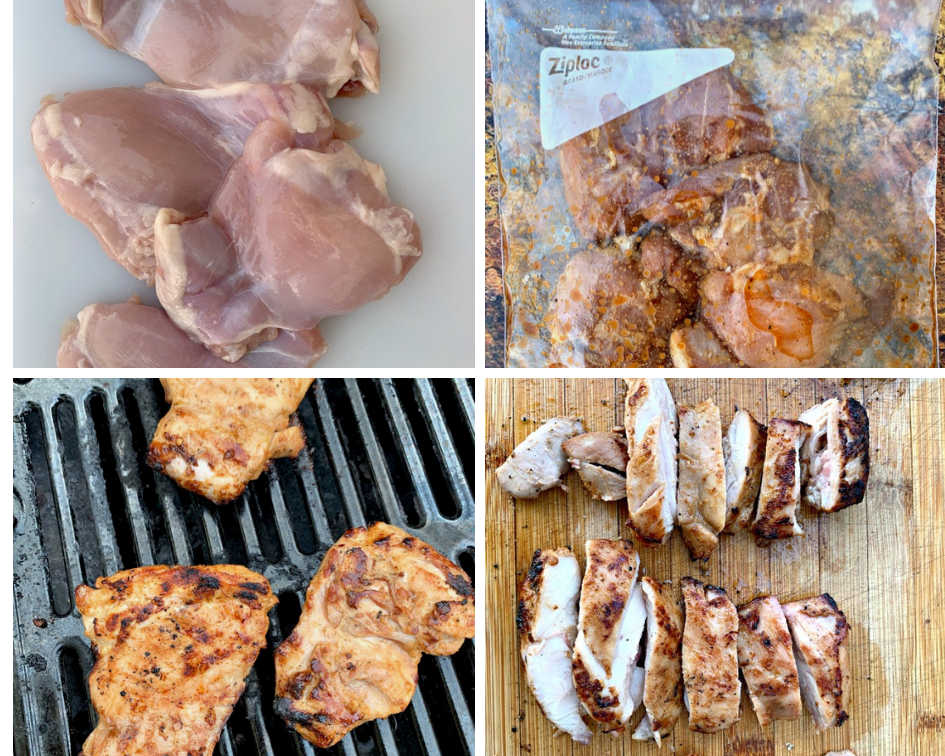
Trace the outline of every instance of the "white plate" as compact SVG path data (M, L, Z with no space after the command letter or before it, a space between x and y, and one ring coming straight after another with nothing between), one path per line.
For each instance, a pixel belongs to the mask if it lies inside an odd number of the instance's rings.
M381 93L352 100L332 100L336 117L355 121L365 132L352 143L363 156L384 166L392 199L415 213L423 236L424 256L403 282L382 299L343 316L324 320L321 328L330 348L318 367L470 367L475 365L475 226L474 5L470 2L367 0L380 25ZM13 367L54 367L62 324L91 302L118 303L137 293L149 304L157 304L155 293L108 258L90 231L60 207L32 148L28 129L43 96L87 89L144 84L157 78L146 65L101 44L81 28L66 24L62 0L16 0L14 9L13 176Z

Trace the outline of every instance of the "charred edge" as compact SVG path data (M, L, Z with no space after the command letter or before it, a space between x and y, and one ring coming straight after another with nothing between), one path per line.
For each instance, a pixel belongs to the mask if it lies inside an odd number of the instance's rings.
M473 593L472 585L466 576L448 572L446 575L446 579L449 586L461 596L468 597L472 595Z
M301 725L305 727L310 727L315 720L315 715L295 709L291 699L282 697L284 698L276 698L273 704L273 711L280 717L288 723L294 725Z
M523 599L518 602L518 608L516 618L516 623L520 634L527 635L530 633L531 623L531 616L527 606L527 602Z
M525 586L532 590L536 590L545 566L545 561L541 549L537 549L534 555L528 572L525 579Z
M619 704L619 699L610 696L602 695L603 689L602 683L597 680L592 680L582 661L578 659L572 663L573 676L576 689L579 693L582 702L594 720L601 723L611 722L617 717L613 707Z
M764 503L764 509L760 517L751 528L755 535L768 539L793 536L794 514L798 502L792 495L796 480L797 447L793 446L780 457L775 464L774 476L777 482L776 492L774 496ZM791 514L778 517L780 513L790 507ZM759 509L763 505L759 501Z

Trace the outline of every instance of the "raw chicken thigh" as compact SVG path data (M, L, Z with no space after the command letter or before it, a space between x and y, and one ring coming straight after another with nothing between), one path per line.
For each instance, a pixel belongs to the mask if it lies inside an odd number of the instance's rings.
M276 83L286 81L299 82L332 97L339 93L356 94L379 91L379 67L376 20L362 0L269 0L261 5L243 0L65 0L67 21L81 25L104 44L144 61L166 82L177 86L201 88L245 81Z
M276 340L267 342L234 363L228 363L215 357L202 346L192 341L174 325L163 310L133 302L114 305L102 304L89 305L79 313L78 320L67 324L57 356L57 367L86 368L310 368L326 351L327 347L317 328L300 332L282 331Z
M219 89L185 91L154 83L142 89L121 88L71 93L60 104L49 99L34 119L31 132L36 152L63 207L95 233L106 252L136 277L154 285L153 222L161 208L172 208L182 217L195 217L205 213L213 196L256 125L265 119L276 119L291 126L297 133L297 141L308 146L330 142L335 123L323 97L299 85L237 84Z
M209 215L193 220L171 208L160 212L155 223L155 251L158 267L157 290L160 300L176 324L223 359L234 362L255 345L277 337L280 329L309 330L325 317L343 313L382 296L402 279L421 255L420 232L410 212L393 204L387 196L383 169L364 160L346 143L336 140L320 148L302 149L291 126L281 120L262 121L247 141L242 156L232 166L210 206Z

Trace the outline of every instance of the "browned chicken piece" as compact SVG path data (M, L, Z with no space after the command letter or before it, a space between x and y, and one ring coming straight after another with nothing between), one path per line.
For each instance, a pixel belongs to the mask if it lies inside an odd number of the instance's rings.
M795 517L799 506L802 478L801 447L811 427L801 422L776 418L771 420L768 427L763 471L756 516L751 529L758 538L765 539L789 538L803 532Z
M676 432L678 419L675 403L664 378L646 378L642 379L625 379L627 386L624 423L628 441L627 494L629 516L626 524L634 530L642 545L655 546L662 544L669 538L677 517L677 445Z
M794 720L800 717L802 709L797 669L792 648L791 638L783 612L776 597L768 596L758 598L738 608L740 623L738 638L738 659L759 724L764 727L774 720Z
M852 682L846 643L849 629L845 616L831 596L826 593L809 599L785 604L783 610L792 636L802 698L813 718L818 731L841 725L849 718L848 711Z
M266 578L241 566L220 565L200 567L170 566L141 567L98 578L95 589L83 584L76 587L76 603L96 658L89 680L90 700L98 715L98 724L85 742L80 756L211 756L224 726L245 687L245 679L264 644L269 622L267 613L277 602Z
M735 607L723 589L704 585L688 576L681 580L686 608L682 650L682 666L685 702L689 715L689 728L696 732L711 733L726 729L739 721L741 686L738 674L737 643L739 623Z
M679 368L705 368L709 367L728 368L739 367L739 364L713 332L700 320L691 325L683 325L674 329L670 337L670 354L673 366Z
M677 504L679 525L692 560L707 560L718 544L718 535L725 523L726 509L726 494L720 411L711 398L693 407L680 405L678 409L679 423L678 490Z
M593 499L608 501L618 501L626 498L627 443L625 437L617 433L592 432L573 437L563 443L562 447L572 467L577 470L585 489Z
M617 235L632 233L642 220L639 211L649 195L661 191L673 175L682 175L693 167L751 153L770 151L773 144L771 127L742 84L726 69L718 69L567 142L560 147L560 161L567 200L578 229L587 239L602 241Z
M273 458L297 456L305 444L300 427L289 425L290 416L297 408L313 379L194 379L168 378L161 379L170 409L159 423L149 449L148 462L156 469L168 475L179 485L218 504L229 502L239 496L249 482L259 477Z
M420 654L451 655L475 632L474 591L466 573L426 543L385 522L372 525L349 530L329 549L307 590L305 603L297 627L275 652L276 692L274 711L319 749L332 746L357 725L405 710L416 688Z
M683 616L681 608L673 596L671 584L658 582L647 575L641 582L647 613L646 632L645 677L643 701L645 713L632 737L638 740L655 740L659 747L662 738L668 736L675 725L682 710L682 662Z
M726 483L726 522L722 532L735 533L749 526L753 519L761 485L767 437L767 428L756 420L747 410L737 409L723 442Z
M769 154L756 154L723 162L682 175L670 188L651 197L642 212L646 219L663 225L674 240L690 252L699 254L711 269L736 268L751 262L779 265L794 263L807 265L812 264L815 250L827 237L832 226L827 189L812 178L804 165L781 161Z
M582 251L570 260L558 279L551 311L551 335L558 361L565 365L579 367L660 367L669 365L667 342L673 326L694 312L698 299L697 283L700 264L663 238L650 235L641 244L640 258L615 247Z
M818 267L795 265L772 268L753 263L730 272L717 271L710 274L701 282L703 319L738 360L747 367L821 367L827 365L840 343L849 336L854 322L866 315L864 299L850 281Z
M638 585L639 558L631 542L623 540L591 539L586 542L586 569L581 588L577 637L575 641L572 664L575 686L584 710L600 725L602 731L619 735L625 731L627 723L643 697L644 671L636 666L646 615L642 591Z
M864 497L869 474L869 419L863 406L851 397L841 402L837 399L831 399L804 412L799 419L812 427L802 450L802 462L804 469L804 497L807 503L821 511L834 512L859 503Z
M545 422L518 444L502 465L495 469L500 488L519 499L535 499L544 491L563 486L562 479L570 467L562 444L571 437L585 432L581 421L573 417L554 417Z

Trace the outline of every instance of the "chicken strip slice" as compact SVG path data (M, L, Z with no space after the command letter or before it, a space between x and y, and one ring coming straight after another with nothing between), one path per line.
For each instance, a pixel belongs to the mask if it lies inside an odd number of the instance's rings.
M642 590L637 584L639 557L630 541L593 539L586 542L586 569L582 584L577 636L573 654L573 671L576 690L583 707L596 722L600 723L602 731L619 735L625 731L627 723L642 698L642 684L636 691L633 682L646 615ZM638 673L642 683L643 670Z
M572 672L572 650L577 630L577 603L581 580L578 562L571 550L566 548L536 550L528 573L520 588L517 618L520 640L520 650L529 686L541 710L554 726L567 733L578 743L588 744L592 734L582 718L582 711Z
M664 378L646 378L642 379L626 379L627 391L625 402L625 426L628 442L627 495L629 514L627 525L632 528L644 545L655 546L664 543L670 536L677 514L677 448L676 431L678 418L675 404Z
M764 727L774 720L794 720L800 717L802 709L797 669L792 648L791 638L783 612L776 597L768 596L758 598L738 608L740 622L738 638L738 660L760 725Z
M844 614L830 595L825 593L809 599L785 604L783 610L792 636L802 698L813 718L818 731L841 725L847 720L852 684L847 644L849 628Z
M707 560L718 544L718 535L725 523L726 509L726 495L720 411L714 401L708 399L694 407L679 405L679 440L678 521L692 560Z
M76 588L76 604L96 658L89 680L90 700L98 715L98 724L85 741L80 756L162 756L166 754L212 755L222 730L245 686L245 679L264 644L269 624L268 612L277 602L265 577L237 564L202 567L164 566L141 567L98 578L95 588L82 584Z
M681 580L686 609L682 649L682 666L685 702L689 715L689 729L704 733L713 733L729 728L740 719L740 705L741 685L738 674L737 643L739 623L735 607L723 589L704 585L688 576Z
M159 423L149 448L148 463L173 479L177 484L218 504L226 503L239 496L249 482L259 477L272 458L297 456L305 444L301 427L289 425L289 420L314 379L193 379L161 378L171 408Z
M626 477L625 473L628 461L626 438L617 433L592 432L573 437L564 442L562 447L572 468L577 470L585 489L593 499L608 501L618 501L626 498Z
M808 504L821 511L834 512L861 502L864 497L869 474L869 419L863 406L852 397L842 401L831 399L802 413L799 420L811 426L811 430L802 448L802 462L804 469L804 497Z
M723 442L723 450L725 461L726 495L726 518L723 532L735 533L749 526L755 515L755 507L761 486L767 436L767 428L756 420L747 410L737 409Z
M308 587L302 614L293 632L275 651L275 696L273 709L305 739L322 749L332 746L358 725L406 710L418 682L418 666L422 653L444 656L455 653L475 631L474 589L466 573L426 543L389 524L380 522L347 531L329 550Z
M672 584L659 582L648 576L640 579L647 612L646 626L645 683L643 699L645 714L633 735L636 740L655 740L659 747L663 737L667 737L675 725L682 710L682 661L681 652L684 626L682 610L672 595Z
M771 421L768 427L764 466L756 516L751 531L760 538L770 539L789 538L804 532L796 520L796 512L799 505L802 479L801 447L811 427L801 422L776 418Z
M495 470L501 488L518 499L534 499L542 492L561 485L561 479L569 468L567 455L562 446L566 440L584 432L583 426L578 419L570 417L555 417L547 421L525 438L512 452L503 464Z

